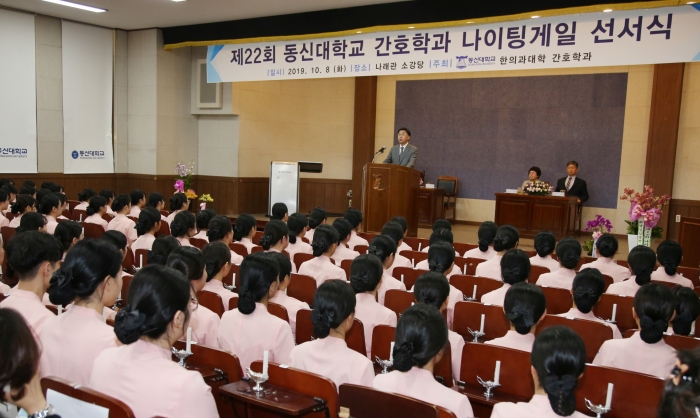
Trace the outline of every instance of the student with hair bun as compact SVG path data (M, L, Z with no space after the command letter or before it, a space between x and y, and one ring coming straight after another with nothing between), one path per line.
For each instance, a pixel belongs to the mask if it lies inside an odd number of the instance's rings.
M505 336L491 340L486 342L486 344L494 345L518 350L531 352L535 337L536 328L546 314L546 301L545 296L541 289L537 286L526 282L520 282L510 287L506 293L503 308L505 314L511 324L510 329Z
M195 223L195 217L190 211L180 211L175 215L170 224L171 235L177 239L181 246L186 247L193 247L189 239L196 234Z
M373 330L376 325L387 325L395 327L397 322L396 314L392 311L377 302L377 291L382 281L383 267L380 259L376 256L368 254L364 254L354 259L351 265L350 280L351 286L355 293L356 302L355 313L355 317L363 323L367 355L370 356L372 336Z
M191 296L195 302L197 299L197 295L204 287L207 280L207 272L205 268L205 261L202 252L196 247L188 246L190 247L179 247L172 251L168 257L166 266L181 272L189 281L193 292ZM196 308L192 310L190 321L190 325L192 329L192 338L199 343L212 347L219 348L217 339L220 320L219 316L205 306L199 306L197 302Z
M196 225L198 232L193 238L201 239L209 242L209 239L207 235L208 226L211 219L216 216L216 212L211 209L205 209L198 212L196 216Z
M78 195L78 201L81 202L72 209L81 210L86 210L89 205L89 200L93 197L98 195L93 189L89 188L84 188Z
M471 250L466 251L463 256L465 258L474 258L488 260L494 257L497 253L493 248L493 243L498 227L494 222L486 221L481 224L478 231L478 247Z
M151 250L153 243L155 240L155 233L160 229L161 217L160 212L152 207L145 207L139 214L139 220L135 223L135 227L138 237L131 245L131 248L134 253L139 249Z
M429 245L421 249L421 252L428 253L430 246L437 242L447 242L452 246L454 242L453 234L451 229L445 228L437 228L432 231L429 241ZM459 257L459 253L455 252L455 257Z
M603 323L612 329L613 333L613 338L618 339L623 338L617 326L598 317L594 314L593 309L600 299L605 289L605 281L602 274L596 269L590 268L580 270L574 279L571 291L573 302L573 306L568 312L557 315L563 317L588 320Z
M658 245L657 250L657 258L660 265L651 275L651 280L675 283L688 288L693 289L694 286L692 281L677 273L677 269L683 257L682 247L678 242L670 240L665 240Z
M582 249L581 244L574 238L568 237L561 240L556 247L556 253L560 264L560 268L553 272L542 274L535 283L540 286L559 288L570 290L572 288L573 280L576 275L576 268L580 259Z
M107 231L113 230L121 233L126 237L128 245L130 245L138 238L135 227L135 222L126 216L131 212L131 199L126 195L119 195L114 200L112 204L112 209L115 214L113 219L108 224Z
M444 242L437 242L432 245L428 253L428 259L427 259L429 271L439 273L445 276L449 282L449 277L453 274L455 269L454 262L454 256L455 252L451 244ZM447 318L448 328L451 328L454 321L454 310L457 303L464 300L464 296L462 292L450 284L450 291L448 299L447 314ZM452 273L447 272L452 271Z
M579 271L588 268L596 268L603 274L610 276L617 283L629 279L630 275L629 269L616 263L613 259L618 250L618 240L613 234L604 234L598 238L595 244L596 246L598 257L595 261L585 264L580 267Z
M226 216L218 215L212 218L208 226L207 235L210 243L220 241L227 245L231 243L233 238L233 229L230 221ZM230 249L231 264L241 265L243 257Z
M164 210L165 206L164 198L162 194L157 192L152 192L148 197L146 206L151 207L157 210L160 215L160 210ZM166 217L161 214L161 221L166 221L167 223Z
M308 228L308 220L305 214L295 213L290 215L287 224L289 232L288 241L289 243L286 249L292 261L294 260L294 255L298 253L309 254L313 254L313 250L310 244L305 242L302 240L306 235ZM296 268L293 262L293 269Z
M323 208L317 207L310 211L308 223L309 230L306 233L306 238L310 241L308 242L313 242L313 236L317 227L322 224L326 224L327 218L326 212Z
M60 269L53 274L48 290L50 301L56 305L66 305L72 302L64 313L49 320L40 335L43 349L41 360L41 376L56 376L81 385L88 385L94 361L103 350L117 345L117 341L113 328L104 323L103 316L104 308L112 306L116 301L122 289L121 253L112 245L101 240L88 240L80 242L70 251Z
M242 369L245 370L252 362L263 358L264 351L269 351L269 361L284 364L288 364L290 353L294 347L294 341L290 326L287 322L269 313L267 309L269 299L274 297L279 288L279 276L280 272L278 264L271 254L262 252L250 254L244 259L239 271L240 281L238 309L225 312L221 319L218 336L219 345L223 349L233 353L239 358Z
M196 417L213 418L219 416L210 388L204 381L200 372L186 369L172 361L171 346L186 334L193 308L190 295L190 283L178 270L150 264L137 272L128 290L128 303L116 316L114 331L122 346L105 349L94 362L89 387L115 397L128 405L137 417L165 416L175 418Z
M431 246L437 243L444 243L449 244L450 247L453 247L453 236L451 231L442 228L436 230L431 234L430 241ZM428 258L416 264L414 268L418 270L430 270ZM449 278L453 275L462 273L457 266L453 265L451 269L446 270L445 276ZM421 251L429 253L430 246L427 246ZM454 250L453 250L455 258L460 255Z
M63 214L68 208L68 206L65 194L61 193L53 193L53 195L57 197L59 200L60 204L59 211L59 215L55 219L70 220L65 216Z
M58 224L57 219L61 214L61 210L62 204L58 197L54 194L48 194L43 197L41 201L41 213L45 217L46 221L46 232L53 235L55 229Z
M99 239L106 242L116 247L119 251L122 256L122 261L127 257L127 251L129 251L127 239L121 232L113 230L109 230L104 233Z
M698 402L696 401L700 396L700 348L696 348L691 350L679 350L677 353L677 359L674 367L666 378L664 389L658 408L658 417L663 418L680 418L697 417L698 413Z
M398 322L393 353L393 371L387 374L380 374L375 376L373 383L373 388L386 392L391 392L410 397L432 404L436 404L454 413L457 418L473 417L474 414L468 398L436 381L433 375L435 365L442 359L448 339L448 328L438 309L430 305L420 303L408 308L403 314Z
M530 260L525 252L519 249L511 249L506 252L501 259L501 273L503 282L503 286L497 289L481 296L481 303L494 305L503 306L506 294L512 285L522 282L527 282L531 269Z
M16 233L21 233L29 231L34 231L47 232L46 225L46 220L42 214L35 212L31 212L24 215L21 220L20 225L16 229Z
M413 289L414 297L417 303L422 303L436 307L441 312L446 311L448 304L448 298L450 291L450 285L444 275L436 272L429 272L421 275L416 282ZM461 360L463 348L465 344L464 338L456 332L448 329L448 338L451 348L451 353L453 380L459 380L459 375L461 368Z
M432 230L433 232L438 230L439 229L446 229L451 232L452 230L452 225L449 220L443 219L438 219L433 222Z
M251 254L254 247L257 247L252 240L255 236L257 223L256 219L250 214L240 214L236 220L234 230L234 240L239 243L245 246L249 254Z
M522 402L515 403L505 402L496 403L490 418L553 418L562 417L583 418L587 416L576 411L576 401L575 392L578 380L584 372L586 363L586 350L582 339L570 328L563 326L553 326L542 331L535 340L532 350L531 359L531 367L535 390L533 398L528 403Z
M273 204L271 211L271 220L279 220L286 223L288 219L288 208L286 204L280 202L276 202L278 203Z
M352 328L356 303L355 295L352 289L346 282L339 280L330 280L325 282L318 288L314 297L314 306L311 316L314 329L315 340L303 343L295 347L290 353L290 366L329 378L335 383L337 389L343 384L352 384L371 387L374 376L373 363L366 357L347 347L345 337L348 331Z
M279 220L271 220L266 225L264 229L263 235L260 239L260 244L265 251L280 252L280 253L286 249L288 244L288 228L286 224Z
M166 222L170 225L177 214L183 211L188 210L189 205L189 201L187 197L184 193L175 193L169 200L169 207L171 212L166 218Z
M129 216L138 218L141 210L145 207L147 202L146 195L142 190L134 189L129 195L131 202L131 209L128 215Z
M516 248L519 242L519 233L517 229L510 225L504 225L499 227L494 238L494 249L497 253L494 257L477 265L475 276L490 278L496 280L501 280L501 274L500 261L505 252L511 249Z
M327 280L337 279L346 281L347 279L345 271L334 264L330 257L333 255L337 247L338 239L338 233L333 227L324 224L319 226L315 230L316 232L313 237L312 246L314 258L303 263L300 267L298 273L312 277L316 280L317 287Z
M671 290L674 297L675 318L671 321L671 326L668 331L676 335L695 336L694 324L700 314L700 300L694 291L686 287L677 285Z
M155 239L151 248L147 254L147 261L149 265L153 264L165 266L170 255L174 250L181 247L179 241L175 238L169 235L162 235Z
M363 216L360 210L353 208L349 208L344 215L344 219L350 223L352 227L349 240L348 241L348 248L353 249L358 245L369 245L368 241L357 234L358 231L361 227L363 219Z
M82 227L78 222L72 221L65 221L57 225L53 234L61 246L63 255L63 259L71 247L84 238L84 232Z
M236 293L224 287L223 280L229 273L231 268L230 257L230 250L227 245L220 241L207 244L202 251L204 256L205 266L207 273L207 280L203 290L218 294L222 299L225 311L229 310L230 299L238 297Z
M33 197L26 195L17 195L16 202L11 205L11 213L16 216L10 221L9 226L12 228L16 228L19 226L22 216L27 213L32 212L36 212L36 201Z
M393 275L393 270L398 267L413 268L411 261L407 258L399 254L399 248L403 243L404 231L400 224L392 221L390 221L383 226L381 233L381 235L386 236L392 239L396 245L397 249L396 253L394 255L394 261L387 271L389 275Z
M360 253L349 248L348 246L348 242L352 228L351 224L346 220L342 218L338 218L333 221L332 227L338 232L338 245L332 257L335 261L336 265L340 266L343 260L352 260L361 254Z
M367 254L376 256L382 264L383 270L381 284L377 287L378 303L384 306L385 295L386 291L393 289L406 290L405 284L393 277L389 271L394 261L396 246L394 241L389 237L382 235L378 235L373 238L368 248Z
M537 253L536 255L530 258L530 262L531 266L539 266L547 268L552 272L553 272L559 269L559 262L551 257L551 254L555 251L556 245L556 238L550 231L542 231L537 234L534 239L534 247Z
M102 226L105 231L107 230L108 226L108 222L101 217L106 213L107 202L105 198L101 196L93 196L90 200L89 205L86 210L87 218L83 221L86 223L96 224Z
M593 362L596 365L617 368L664 378L668 377L677 357L675 349L665 343L663 337L669 323L674 317L674 299L670 290L661 284L652 284L643 285L635 295L633 312L639 331L629 338L609 340L603 343Z
M306 310L310 309L308 304L286 294L286 291L291 281L292 263L286 255L278 252L270 252L270 254L278 264L280 270L279 279L280 284L279 289L269 301L284 307L288 314L289 322L294 338L296 334L296 318L298 310L306 309Z
M398 245L397 252L398 254L402 251L413 251L413 247L412 249L408 244L406 244L405 240L407 233L408 227L407 220L402 216L395 216L389 221L393 223L398 223L401 227L403 231L403 239L400 245Z
M630 252L627 259L632 276L629 279L622 282L614 283L609 286L605 293L623 296L629 296L634 297L637 291L643 286L651 282L651 275L656 264L656 254L651 248L644 246L636 246Z
M115 198L115 194L112 190L104 189L99 192L99 196L103 197L106 201L106 214L111 215L109 216L114 216L114 212L111 208L112 205Z
M2 190L0 187L0 227L9 227L10 221L6 218L5 213L8 209L10 205L10 197L6 190Z

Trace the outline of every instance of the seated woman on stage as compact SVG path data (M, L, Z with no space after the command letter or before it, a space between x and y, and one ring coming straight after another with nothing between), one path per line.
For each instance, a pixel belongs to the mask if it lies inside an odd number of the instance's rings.
M286 294L286 291L291 281L291 274L292 264L287 256L279 252L270 252L270 254L278 264L280 269L279 280L280 284L279 289L269 301L275 303L284 307L288 314L290 326L294 337L296 334L296 320L297 312L302 309L310 309L308 304Z
M407 290L405 284L390 275L389 270L393 264L396 250L396 244L389 236L380 235L373 238L368 249L367 253L377 257L382 264L383 270L381 283L377 289L378 300L379 304L384 305L385 295L386 291L393 289Z
M256 229L257 221L251 214L241 214L236 219L234 230L234 241L245 246L249 254L251 254L254 247L259 246L254 244L252 240L256 234Z
M453 246L453 236L452 231L442 228L436 230L431 234L430 241L430 246L426 247L423 252L429 252L429 248L433 245L440 242L447 243L451 246ZM429 264L427 259L416 264L414 268L418 270L430 270ZM451 269L447 270L446 276L449 278L453 275L458 274L463 274L457 266L453 265ZM455 257L458 257L460 255L454 250Z
M398 322L393 353L393 363L394 371L387 374L380 374L374 377L373 387L378 390L400 394L443 407L455 414L457 418L473 417L474 413L467 397L437 382L433 375L434 367L443 357L446 344L448 340L448 330L445 322L438 309L430 305L418 304L408 308Z
M40 335L43 349L41 360L41 376L56 376L81 385L88 385L94 361L104 349L117 346L117 340L113 329L102 320L104 307L111 307L118 298L122 287L121 254L115 246L101 240L86 240L79 243L70 251L61 267L51 278L48 291L51 302L56 305L65 305L73 302L62 315L48 319Z
M206 235L209 223L212 218L216 216L216 212L211 209L206 209L197 213L196 218L196 225L198 232L193 238L201 239L209 242L207 235Z
M227 245L222 242L214 242L206 245L202 250L204 257L207 274L207 281L203 289L220 295L221 296L225 311L229 310L230 299L238 297L236 293L224 287L223 280L229 273L231 268L230 257L230 250Z
M374 376L373 364L368 358L347 347L345 337L348 331L352 328L356 303L355 295L351 287L343 281L337 280L330 280L325 282L318 288L314 297L313 310L311 316L316 340L306 342L297 346L291 351L290 360L290 366L329 378L336 384L336 388L345 383L371 387Z
M586 350L582 339L570 328L563 326L553 326L542 331L535 341L531 354L532 374L536 393L528 403L522 402L517 403L503 402L497 403L494 407L490 418L549 418L562 417L583 418L587 416L576 411L576 403L575 390L577 386L577 382L583 373L586 365Z
M444 275L434 272L429 272L421 275L416 282L413 289L415 299L417 303L423 303L435 307L441 312L447 310L448 298L450 291L450 285ZM464 338L457 333L448 329L448 338L451 348L451 354L453 379L458 381L461 367L461 360L463 348L465 344Z
M593 313L593 308L599 301L605 289L605 281L601 273L596 269L582 269L574 279L571 291L573 299L573 307L567 312L556 316L581 319L604 323L612 329L614 338L618 339L623 338L617 326L599 318Z
M89 204L86 210L87 218L83 221L86 223L98 224L106 231L108 227L108 222L101 217L106 214L107 202L105 198L101 196L95 196L90 199Z
M533 166L528 171L528 179L523 182L521 187L524 189L527 187L528 183L534 182L540 179L541 175L541 170L539 167Z
M132 244L131 248L134 253L135 254L138 249L143 249L150 250L156 238L154 234L160 229L161 215L155 208L149 206L142 209L142 210L139 214L139 219L135 226L138 237Z
M481 303L494 305L503 306L506 293L514 284L527 281L531 270L530 261L524 251L517 249L511 249L504 254L501 260L501 274L504 285L500 288L485 294L481 298Z
M332 257L335 261L336 265L340 266L343 260L352 260L361 254L360 253L349 248L348 245L348 241L350 237L352 226L348 221L342 218L338 218L333 221L332 227L338 232L338 245ZM291 240L291 233L290 238Z
M174 217L170 224L171 235L177 239L181 246L185 247L192 246L189 239L196 234L195 223L195 217L190 211L180 211Z
M233 238L233 229L230 221L226 216L218 215L211 219L208 226L207 234L209 242L213 242L220 241L227 245L231 243ZM240 265L243 261L243 257L231 250L230 251L232 264Z
M493 243L498 227L494 222L486 221L481 224L478 231L479 244L478 248L466 251L463 256L465 258L474 258L488 260L492 258L497 254L493 247Z
M312 243L313 252L314 258L303 263L299 269L299 274L306 275L315 278L318 288L325 280L337 279L346 281L347 279L345 271L334 264L330 257L333 255L337 247L338 237L337 231L329 225L321 225L316 228ZM285 234L284 239L286 243L287 238Z
M651 282L651 275L656 264L656 254L651 248L639 245L633 248L630 252L627 259L630 269L633 275L629 279L622 282L614 283L609 286L605 293L617 295L634 297L639 289L643 286Z
M535 339L535 334L536 328L546 314L546 301L544 293L538 286L523 282L514 285L508 289L504 302L504 312L511 325L510 329L505 336L488 341L485 344L493 345L530 352Z
M376 325L383 325L396 326L397 320L395 313L377 302L377 291L383 279L382 277L383 269L380 259L376 256L368 254L364 254L353 260L351 267L351 272L350 283L355 293L356 300L355 317L363 323L367 355L370 357L372 336L373 330Z
M579 270L582 270L588 268L596 268L603 274L610 276L615 283L629 279L630 275L629 269L616 263L613 259L618 249L618 241L616 237L610 234L603 234L595 243L597 251L598 257L595 261L582 265Z
M605 341L594 359L593 364L652 375L663 379L668 376L676 361L676 350L664 342L663 335L674 316L674 300L671 291L663 285L653 283L642 286L635 295L633 312L639 331L629 338L617 339Z
M572 288L573 281L576 274L575 270L580 259L582 248L579 242L574 238L565 238L559 242L556 248L556 252L560 267L556 271L540 275L536 283L536 285L556 288L560 288L568 290Z
M551 232L543 231L537 234L534 239L534 247L537 253L536 255L530 258L530 262L531 266L539 266L547 268L552 272L553 272L559 269L559 262L551 257L551 254L555 251L556 245L556 238Z
M306 235L308 228L308 220L305 214L298 213L294 213L289 216L287 224L289 231L289 243L286 250L288 253L292 262L293 272L296 272L296 267L294 264L294 255L298 253L309 254L313 254L313 250L310 244L303 241L302 238L306 237Z
M258 252L247 256L243 261L240 268L240 281L238 309L225 312L221 319L218 337L220 347L234 354L239 358L242 369L245 370L253 361L262 360L264 351L269 351L269 361L284 364L288 364L290 352L294 347L294 341L289 323L269 313L267 309L269 299L273 298L279 287L279 266L271 254L263 252Z
M313 238L316 229L319 225L326 224L327 218L326 212L323 208L317 207L310 211L308 223L309 229L306 233L306 237L310 243L313 242Z
M491 278L495 280L501 280L502 277L500 263L502 258L506 251L517 247L519 240L519 233L517 229L510 225L504 225L499 227L494 238L494 249L498 254L488 260L477 265L475 276Z
M657 281L662 281L676 283L682 286L693 289L694 286L692 281L677 273L677 268L683 257L682 247L677 241L667 240L659 244L657 251L657 258L660 265L651 275L651 279Z
M195 247L190 246L177 248L170 253L167 260L167 266L181 272L190 282L193 291L192 298L196 301L197 293L203 289L207 280L204 257L201 251ZM190 319L190 326L192 329L192 339L203 345L219 348L217 339L220 320L219 316L208 308L197 304L192 311Z
M94 362L89 387L107 394L127 404L136 416L199 417L219 417L210 386L205 383L200 372L185 369L172 360L171 348L175 342L185 335L192 312L189 281L179 272L173 269L154 265L138 270L129 288L127 306L118 312L115 322L114 331L123 346L105 349Z
M674 297L675 307L675 318L671 321L672 327L667 331L677 335L694 336L698 333L694 330L694 324L700 314L700 300L693 290L683 286L676 286L671 290Z
M280 253L286 249L288 245L288 235L289 231L287 225L283 222L279 220L271 220L266 224L263 235L260 239L260 244L266 252L278 252Z

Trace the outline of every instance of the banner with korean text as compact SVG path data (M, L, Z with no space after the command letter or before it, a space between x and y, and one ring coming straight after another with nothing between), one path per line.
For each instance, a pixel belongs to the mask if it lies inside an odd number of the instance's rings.
M369 33L340 37L308 40L216 45L208 47L207 62L208 82L231 82L244 81L434 73L628 65L700 61L700 4L682 6L557 16L489 24L425 29L411 29Z

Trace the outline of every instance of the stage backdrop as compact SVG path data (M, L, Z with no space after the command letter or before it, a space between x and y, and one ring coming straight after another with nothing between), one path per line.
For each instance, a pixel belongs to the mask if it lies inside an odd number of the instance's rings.
M521 186L531 165L542 168L542 180L555 184L557 179L566 175L566 161L575 160L580 164L579 177L587 181L590 198L588 207L617 208L617 201L627 83L627 73L605 74L468 79L402 81L396 83L395 129L406 126L412 131L411 143L420 148L416 169L426 171L426 179L434 183L439 175L451 175L459 178L458 198L495 200L494 193Z

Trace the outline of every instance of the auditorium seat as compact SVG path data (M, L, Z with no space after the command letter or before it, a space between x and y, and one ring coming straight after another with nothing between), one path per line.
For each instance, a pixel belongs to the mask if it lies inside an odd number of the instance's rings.
M632 310L634 303L634 298L632 297L623 296L608 294L603 294L600 300L593 309L596 316L607 320L611 320L613 307L616 305L616 310L615 323L622 334L627 330L632 329L637 329L637 324L633 317Z
M345 338L348 348L354 350L363 355L366 355L366 344L364 330L364 325L359 319L355 318L353 322L353 326L351 328L346 334Z
M533 284L536 283L540 276L541 275L546 273L550 273L550 269L546 267L534 265L532 265L531 268L530 274L528 278L528 282Z
M171 212L166 210L160 210L160 214L165 217L167 218L169 216Z
M368 248L369 248L368 245L355 245L353 248L354 251L356 251L362 255L365 254L367 254Z
M458 268L462 275L466 275L469 267L466 259L461 257L455 257L454 263L457 268Z
M230 250L239 255L245 258L248 254L249 256L247 247L242 244L233 242L232 242L228 244Z
M303 263L310 260L314 258L313 254L300 253L296 253L295 255L294 253L294 259L293 261L296 267L296 269L298 272L300 268Z
M16 234L16 229L8 226L2 226L4 227L0 227L0 234L2 237L3 244L3 248L7 248L7 245L12 237Z
M388 325L378 325L373 329L372 336L372 342L370 352L370 359L375 366L375 373L381 370L381 368L376 361L377 357L382 360L388 360L392 357L390 355L391 343L395 341L395 336L396 328Z
M414 293L398 289L389 289L385 294L384 306L389 309L396 313L397 318L400 318L405 310L409 307L415 302Z
M202 291L197 292L197 298L199 305L203 306L215 313L221 318L223 314L226 310L221 296L217 293L205 290L200 290Z
M679 266L677 269L677 274L681 274L684 277L692 281L694 286L700 286L700 278L699 276L700 272L700 268L687 267Z
M462 256L468 251L479 247L478 246L477 244L457 243L453 243L453 246L455 250L456 251Z
M680 284L676 282L663 281L657 280L651 280L651 283L658 284L668 288L668 289L672 289L677 286L680 286Z
M191 244L195 247L201 250L203 250L203 249L208 243L206 240L198 238L190 238L190 244Z
M414 418L438 418L439 416L436 406L410 397L382 391L358 385L342 384L339 389L339 405L349 410L350 416L355 417L391 417Z
M41 378L41 386L45 397L49 389L57 392L77 400L102 407L108 409L110 418L134 418L135 416L131 409L124 403L117 399L102 393L57 377L52 376Z
M234 298L229 299L229 310L234 310L238 308L238 302L239 298L238 297L234 297Z
M273 302L268 302L268 304L267 309L269 313L289 323L289 316L286 308L283 306Z
M148 265L148 252L151 250L143 249L138 249L135 251L134 258L134 266L140 269Z
M411 268L407 267L395 267L392 272L392 277L400 281L405 285L407 290L412 289L419 276L428 271L426 270L415 270Z
M230 264L230 271L222 280L223 283L228 286L232 286L235 283L234 291L239 288L240 277L239 276L240 266L235 264Z
M313 332L313 324L311 320L311 310L306 309L302 309L297 312L296 321L296 344L298 345L316 338ZM364 356L366 356L366 349L363 324L359 319L355 318L352 327L346 334L345 340L348 347L360 353Z
M85 238L99 239L105 232L104 228L100 225L92 223L80 222L81 227L83 227L84 237Z
M628 262L624 259L617 259L619 260L615 260L616 264L621 265L621 266L629 268L629 266Z
M81 209L73 209L71 213L72 215L71 221L72 220L78 222L83 222L87 217L86 211Z
M70 220L72 216L71 212L67 209L64 209L61 215L69 219ZM65 220L57 217L57 222L61 222Z
M472 275L472 276L476 274L476 269L477 265L487 260L475 258L468 258L464 259L466 260L467 269L465 274L468 275Z
M76 206L77 206L81 203L79 201L75 200L66 200L67 205L67 209L72 212Z
M570 328L578 334L582 339L586 348L587 362L592 362L604 342L613 338L613 333L612 329L603 323L589 320L568 318L564 317L547 314L540 324L536 327L535 335L539 335L543 330L551 326L562 325Z
M252 241L256 245L260 245L260 239L264 234L264 232L260 230L256 231L255 235Z
M605 288L604 286L605 291L607 291L608 287L614 283L614 279L609 275L604 274L601 276L603 276L605 283Z
M129 273L133 272L134 258L133 252L129 249L127 249L125 257L123 259L122 264L122 268L125 272L129 272Z
M568 312L573 307L573 301L571 291L566 289L556 288L543 286L539 286L545 295L546 303L547 313L554 315Z
M482 296L503 286L503 282L487 278L468 275L454 275L449 278L449 283L463 293L465 297L470 298L475 297L475 301L480 301Z
M428 239L413 237L405 237L404 242L408 245L415 251L420 251L424 248L428 246L429 246L429 241Z
M171 235L169 225L167 222L163 221L160 222L160 227L158 231L156 231L154 235L156 238L163 235Z
M510 328L510 324L501 306L486 305L476 302L458 302L455 307L454 314L453 330L463 336L466 341L473 341L473 337L469 332L468 328L475 332L480 330L481 316L484 315L484 330L485 336L480 337L479 341L486 341L505 336Z
M693 337L686 336L673 334L664 334L663 338L665 343L677 350L692 350L700 347L700 339ZM638 330L631 329L624 332L623 335L624 338L630 338Z
M316 280L310 276L293 273L292 272L289 287L288 285L287 292L288 296L295 298L303 302L306 302L311 308L313 305L313 301L317 286Z
M400 255L401 255L407 258L412 263L412 267L415 267L420 262L427 259L428 255L428 253L419 251L402 251Z
M113 218L114 217L107 213L106 213L101 216L103 220L104 220L109 223Z
M367 240L368 243L372 241L372 239L378 235L379 234L367 232L358 232L357 235L362 238L366 240Z
M121 294L122 302L122 306L126 306L127 302L127 298L129 287L134 276L132 275L127 274L123 274L122 277L122 287Z
M347 280L350 281L351 273L351 267L352 263L354 260L347 259L341 261L340 267L345 271Z

